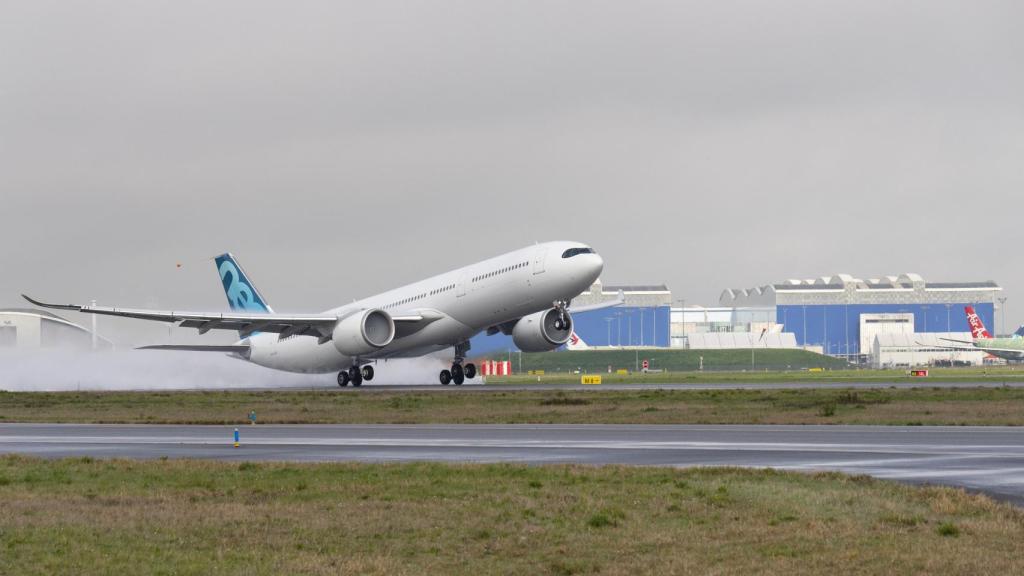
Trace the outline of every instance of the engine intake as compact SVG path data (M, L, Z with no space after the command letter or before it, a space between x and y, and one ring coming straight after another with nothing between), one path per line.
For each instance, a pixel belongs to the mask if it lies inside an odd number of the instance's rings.
M520 350L528 352L540 352L552 350L567 343L572 335L573 322L570 315L566 313L566 325L561 328L556 328L556 322L560 317L559 311L555 309L550 309L521 318L515 325L512 331L513 341Z
M379 309L368 309L349 316L337 322L332 333L332 338L335 348L344 355L354 357L368 354L376 351L391 343L395 334L395 323L389 314Z

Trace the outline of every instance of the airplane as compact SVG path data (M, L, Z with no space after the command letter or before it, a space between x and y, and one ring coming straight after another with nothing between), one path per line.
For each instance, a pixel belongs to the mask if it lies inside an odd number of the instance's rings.
M374 363L395 358L415 357L454 348L453 363L438 374L441 385L460 384L476 376L476 366L465 362L470 338L481 332L510 335L518 348L527 352L551 351L567 343L573 332L572 314L623 304L625 296L620 292L615 300L571 309L571 300L590 287L603 271L604 260L590 247L579 242L557 241L530 246L316 314L275 314L230 252L214 258L232 313L163 311L68 304L50 304L22 295L27 300L38 307L172 323L185 328L196 328L201 335L213 330L238 330L239 340L231 345L152 345L140 349L220 352L272 369L302 373L337 373L338 386L360 386L374 377Z
M1020 336L1024 328L1018 330L1012 338L995 338L988 330L972 306L966 306L965 311L973 339L969 341L946 338L939 339L959 344L966 344L970 346L955 346L943 347L951 350L972 351L983 351L991 355L1008 360L1024 360L1024 339Z

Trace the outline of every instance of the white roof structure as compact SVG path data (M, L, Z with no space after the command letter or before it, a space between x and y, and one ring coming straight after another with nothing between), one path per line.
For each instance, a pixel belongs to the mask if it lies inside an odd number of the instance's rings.
M690 333L687 337L690 349L735 349L768 348L776 349L781 348L797 348L795 335L791 333L766 334L762 337L760 333L742 332L710 332L708 333Z
M884 333L875 335L877 346L884 348L914 348L918 349L942 347L954 347L961 346L969 348L969 344L958 344L949 340L971 341L973 337L970 332L950 332L948 333Z
M871 278L864 280L848 274L839 274L807 279L789 279L782 282L746 289L727 289L722 292L719 302L721 306L741 307L804 304L914 303L975 302L991 302L1002 288L993 281L927 282L920 274L908 273Z

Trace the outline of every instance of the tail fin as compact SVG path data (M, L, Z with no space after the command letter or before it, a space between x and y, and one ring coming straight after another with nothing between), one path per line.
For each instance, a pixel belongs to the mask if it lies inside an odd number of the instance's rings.
M272 310L246 275L231 253L226 253L214 258L221 279L230 308L235 311L261 312L272 313Z
M590 348L578 335L574 330L570 335L570 339L566 346L568 350L585 350Z
M972 337L976 339L981 338L992 338L992 335L988 331L980 318L977 314L972 306L966 306L965 309L969 326L972 334Z

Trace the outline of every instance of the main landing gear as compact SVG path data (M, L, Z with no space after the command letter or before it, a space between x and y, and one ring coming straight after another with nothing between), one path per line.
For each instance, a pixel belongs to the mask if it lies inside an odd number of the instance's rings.
M361 368L357 365L345 370L339 372L337 378L337 382L340 387L346 387L351 383L354 387L358 387L362 385L363 381L371 381L374 376L374 370L372 365L366 365Z
M448 369L440 371L440 381L443 386L452 383L456 385L462 385L466 379L471 379L475 378L477 372L474 364L470 363L463 365L461 360L454 363L449 371Z
M469 351L470 345L468 341L455 345L455 357L450 370L442 370L440 373L440 381L443 386L452 383L456 385L462 385L466 379L473 379L476 375L476 368L474 364L470 363L464 365L465 355Z

